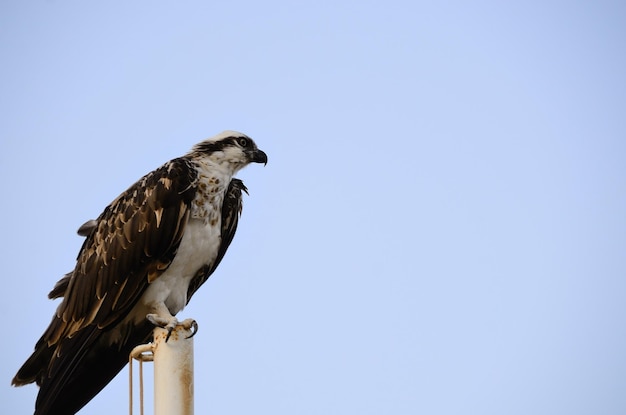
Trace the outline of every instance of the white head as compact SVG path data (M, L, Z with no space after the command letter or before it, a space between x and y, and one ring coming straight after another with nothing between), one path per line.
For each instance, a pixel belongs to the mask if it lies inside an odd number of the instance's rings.
M245 134L234 131L225 131L215 136L194 145L189 155L193 157L198 157L222 166L228 165L232 169L234 173L250 163L267 163L267 155L257 147L253 140Z

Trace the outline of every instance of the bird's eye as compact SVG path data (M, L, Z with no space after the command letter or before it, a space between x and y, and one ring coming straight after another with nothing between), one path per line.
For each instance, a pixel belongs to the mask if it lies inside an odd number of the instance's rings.
M248 144L248 140L245 138L239 138L238 142L241 147L246 147Z

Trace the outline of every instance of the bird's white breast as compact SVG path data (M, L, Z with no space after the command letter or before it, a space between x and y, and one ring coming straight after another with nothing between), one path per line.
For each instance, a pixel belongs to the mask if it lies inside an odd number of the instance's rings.
M148 307L157 303L164 303L173 316L183 309L187 302L187 291L190 282L200 268L215 261L221 242L221 209L225 191L233 173L199 163L199 177L196 196L191 205L190 217L185 227L182 239L173 261L164 273L151 283L139 302Z
M212 226L199 219L190 219L186 226L184 234L176 255L173 261L166 271L150 284L142 298L142 302L147 305L163 302L173 316L183 309L187 302L187 292L190 281L201 267L214 261L221 241L219 226Z

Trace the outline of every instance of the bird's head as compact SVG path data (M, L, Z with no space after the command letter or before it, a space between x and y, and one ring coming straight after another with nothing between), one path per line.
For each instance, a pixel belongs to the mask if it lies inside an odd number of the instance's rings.
M225 131L217 135L201 142L197 144L192 148L190 155L208 160L212 163L226 167L231 167L234 173L250 163L262 163L267 164L267 155L263 151L259 149L251 138L242 133L234 131Z

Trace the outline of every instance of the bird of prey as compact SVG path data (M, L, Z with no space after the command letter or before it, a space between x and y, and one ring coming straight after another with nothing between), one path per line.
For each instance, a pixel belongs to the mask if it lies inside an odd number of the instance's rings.
M232 131L226 131L195 145L185 156L171 160L139 180L108 205L97 219L88 222L78 230L86 238L79 252L75 268L57 283L49 295L50 299L63 298L49 326L35 346L35 350L15 375L11 384L18 386L36 382L40 387L35 406L35 415L58 415L75 414L109 383L127 362L129 353L136 345L150 341L154 323L171 330L178 324L175 316L216 269L233 238L242 208L242 191L248 193L242 181L232 176L249 163L267 163L267 157L247 135Z

